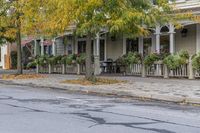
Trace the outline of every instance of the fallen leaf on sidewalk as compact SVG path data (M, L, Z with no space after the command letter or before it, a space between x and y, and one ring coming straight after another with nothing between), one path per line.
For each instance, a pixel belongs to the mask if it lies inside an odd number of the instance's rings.
M23 79L32 79L43 78L47 77L45 75L37 74L4 74L6 75L2 75L1 78L1 79L6 80Z

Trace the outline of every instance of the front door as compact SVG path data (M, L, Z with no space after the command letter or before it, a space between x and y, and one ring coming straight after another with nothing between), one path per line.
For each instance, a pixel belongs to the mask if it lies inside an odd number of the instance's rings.
M160 52L163 53L169 53L169 35L164 35L160 37Z

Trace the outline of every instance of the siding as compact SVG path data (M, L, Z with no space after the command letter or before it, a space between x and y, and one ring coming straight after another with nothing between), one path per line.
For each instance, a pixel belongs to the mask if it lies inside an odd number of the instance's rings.
M63 40L59 38L58 39L57 38L55 42L56 44L56 55L63 55L64 53L64 47Z
M114 41L111 40L111 37L108 36L106 44L107 46L106 45L107 52L106 50L107 54L106 52L107 58L107 59L110 58L114 60L115 60L121 56L122 54L123 56L123 37L121 36L116 38L116 40Z
M177 52L181 50L186 50L191 54L195 54L196 50L196 25L191 25L183 27L186 28L188 30L187 37L182 37L181 34L181 30L182 29L176 30L175 39L175 47Z

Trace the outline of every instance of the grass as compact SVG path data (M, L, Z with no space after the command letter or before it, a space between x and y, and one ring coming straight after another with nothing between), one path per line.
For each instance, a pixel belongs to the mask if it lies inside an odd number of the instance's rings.
M62 81L61 83L70 84L77 84L86 86L93 85L105 85L114 84L125 83L128 81L125 81L113 79L98 78L97 77L95 81L91 81L84 78L81 79L69 80Z
M45 78L46 76L38 74L5 74L0 77L4 80L8 80L23 79L34 79L41 78Z

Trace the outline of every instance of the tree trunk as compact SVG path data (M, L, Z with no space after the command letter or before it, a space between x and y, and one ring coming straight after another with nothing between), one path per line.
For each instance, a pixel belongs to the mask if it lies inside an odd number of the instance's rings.
M21 30L20 21L18 18L17 29L16 37L17 47L17 74L23 74L22 61L22 57L21 42Z
M92 50L91 43L91 34L88 34L87 38L86 47L86 73L85 78L88 80L94 81L95 80L92 64L92 54L91 50L92 52L91 48Z

